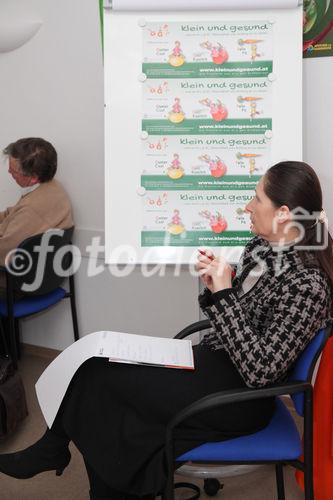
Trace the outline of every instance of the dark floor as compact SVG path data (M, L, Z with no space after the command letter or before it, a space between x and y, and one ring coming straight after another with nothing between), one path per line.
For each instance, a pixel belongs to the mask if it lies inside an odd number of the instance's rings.
M56 477L54 472L46 472L28 480L15 480L0 473L0 500L89 500L89 489L81 454L71 445L72 459L62 477ZM34 385L39 376L47 365L49 361L39 357L25 354L20 364L20 369L26 389L29 411L29 416L12 437L8 438L5 442L0 443L0 453L22 449L36 441L44 433L46 426L38 405L34 389ZM272 500L276 499L274 467L265 467L249 474L223 478L224 487L216 498L220 500L224 498L230 500ZM286 485L286 500L303 500L304 496L295 483L293 470L287 468L285 473ZM175 494L178 499L187 499L191 495L182 489ZM176 481L187 480L182 477L176 475ZM202 495L203 500L209 498L205 495ZM202 485L200 480L196 483Z

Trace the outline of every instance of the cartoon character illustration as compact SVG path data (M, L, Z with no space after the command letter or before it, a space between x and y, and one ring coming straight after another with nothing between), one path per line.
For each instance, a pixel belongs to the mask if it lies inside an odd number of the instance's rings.
M226 230L228 225L226 219L222 216L220 212L217 211L215 216L209 210L205 210L199 213L199 215L203 217L209 221L210 227L213 232L218 234L221 233Z
M182 66L185 62L185 57L182 51L181 46L179 41L175 41L175 45L172 51L172 52L169 56L168 61L171 66L177 67Z
M178 209L174 209L173 215L170 223L168 224L167 229L168 232L173 235L178 235L184 232L185 231L185 227L182 223L180 216L180 212Z
M240 159L244 158L249 159L249 172L250 176L252 176L254 172L259 170L260 169L256 168L256 158L261 156L260 154L248 153L237 153L236 155L237 159Z
M246 215L247 213L245 209L240 207L236 209L236 219L241 223L239 224L245 225L247 224Z
M161 95L166 93L170 90L168 88L168 84L165 80L163 83L156 87L148 86L149 90L150 93L153 94L157 93L155 94Z
M168 119L173 123L181 123L185 118L185 114L182 109L180 102L180 98L176 97L175 96L174 103L171 110L168 115Z
M167 193L163 193L162 196L158 196L157 198L152 198L148 197L147 199L147 203L149 207L160 207L168 203L168 198Z
M210 113L214 121L221 121L227 118L228 116L228 111L225 105L218 99L215 102L210 100L211 99L205 98L207 99L200 100L199 102L204 105L208 107L209 107Z
M158 151L166 149L168 146L167 141L168 143L168 139L165 137L161 138L163 139L157 141L156 143L152 142L148 142L148 147L150 150L154 150Z
M257 111L257 101L262 100L262 98L260 97L254 97L248 96L246 97L238 96L237 101L241 104L247 103L249 104L250 112L250 118L253 119L257 116L255 115L259 115L260 113L261 112Z
M219 156L215 156L215 159L206 154L199 156L199 160L203 161L208 164L210 170L210 174L214 177L221 177L226 174L227 170L227 166L225 164L221 159Z
M166 24L159 26L159 27L156 31L149 28L148 28L150 36L156 38L156 37L161 38L166 37L169 33L168 28L168 24Z
M176 179L174 180L181 178L184 174L184 170L179 159L179 154L175 153L174 153L172 162L171 162L170 166L167 170L167 175L172 179Z
M226 49L218 42L217 45L214 45L210 42L206 41L202 43L201 42L200 46L210 51L211 56L213 63L218 64L222 64L228 60L229 56L229 55Z
M242 47L245 45L247 45L250 47L250 51L251 61L255 61L257 58L261 56L262 55L258 53L257 44L262 42L264 40L256 39L239 39L238 42L239 46Z

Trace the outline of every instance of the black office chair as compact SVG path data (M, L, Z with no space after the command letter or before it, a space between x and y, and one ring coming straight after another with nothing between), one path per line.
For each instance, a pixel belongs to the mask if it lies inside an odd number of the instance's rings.
M168 473L168 480L162 495L162 500L174 500L174 486L173 482L174 462L202 464L204 470L208 468L203 464L214 463L227 465L236 464L275 464L278 500L285 500L283 474L283 466L288 464L304 472L305 500L313 500L313 401L311 380L317 360L325 345L330 333L330 327L319 331L298 359L286 383L273 385L268 387L256 389L244 389L224 391L206 396L190 405L178 413L169 423L167 427L165 447ZM205 443L177 457L173 455L173 437L175 428L185 420L199 413L220 407L222 412L224 404L239 402L262 398L272 397L276 395L276 409L271 421L267 427L256 433L220 442ZM290 395L298 415L304 418L304 461L299 460L302 451L302 442L293 418L283 402L278 396ZM175 338L182 338L210 327L210 322L205 320L190 325L179 333ZM211 488L209 484L210 479L206 479L204 489L210 495L216 494L220 486L216 478L214 482L219 486ZM200 490L197 486L190 483L178 483L182 487L189 487L197 493L191 499L200 497Z
M72 272L73 256L71 240L73 235L74 227L67 229L51 229L45 233L33 236L23 241L18 247L5 267L0 267L1 271L5 272L6 278L6 299L0 299L0 315L5 321L7 333L9 340L10 352L16 368L19 355L19 319L27 317L44 310L56 304L66 297L70 299L74 336L75 341L79 339L79 335L75 299L74 277ZM60 286L66 278L67 274L69 281L69 292Z

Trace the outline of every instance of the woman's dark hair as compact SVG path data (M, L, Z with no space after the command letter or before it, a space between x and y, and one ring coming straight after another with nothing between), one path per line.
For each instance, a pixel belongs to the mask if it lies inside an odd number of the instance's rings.
M333 241L326 224L319 221L319 214L323 210L322 201L322 192L319 180L314 170L307 164L303 162L293 161L285 161L277 164L268 169L264 177L264 192L270 199L277 208L285 204L293 213L295 221L303 226L304 230L304 237L297 245L307 247L310 251L314 252L319 262L320 267L325 271L333 285ZM306 259L306 253L300 252L302 258ZM325 248L318 248L323 245Z
M49 181L54 177L57 169L57 152L51 143L41 138L22 138L10 144L4 149L3 153L19 160L23 174L30 176L36 176L41 183Z

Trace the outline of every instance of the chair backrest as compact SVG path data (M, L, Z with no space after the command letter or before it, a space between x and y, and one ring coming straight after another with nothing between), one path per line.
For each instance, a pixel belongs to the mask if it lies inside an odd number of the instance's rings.
M30 237L25 240L17 247L16 251L7 267L7 272L11 274L14 291L22 291L28 295L44 295L54 290L61 285L67 275L71 275L71 270L73 259L71 240L73 235L74 227L66 229L51 229L41 234Z
M288 379L290 381L298 381L311 382L316 363L326 343L330 333L331 327L329 327L320 329L304 350L296 362L292 371ZM298 414L303 417L304 415L304 393L297 393L291 396L296 410Z

